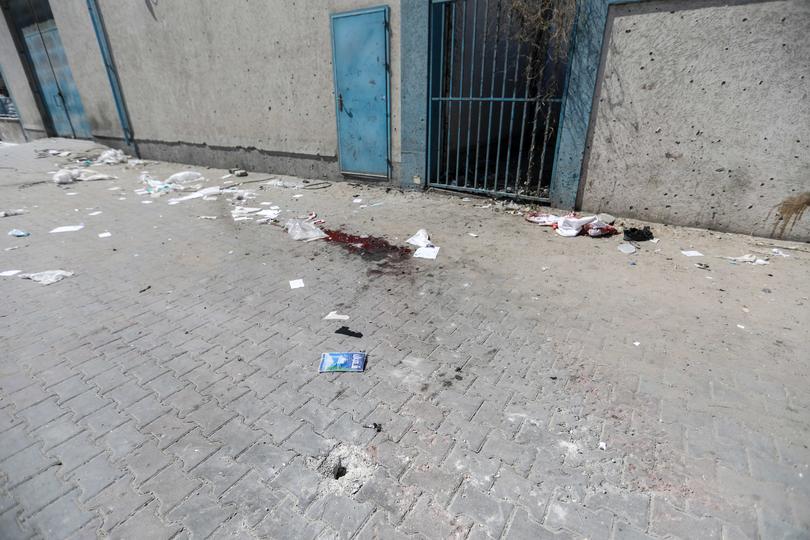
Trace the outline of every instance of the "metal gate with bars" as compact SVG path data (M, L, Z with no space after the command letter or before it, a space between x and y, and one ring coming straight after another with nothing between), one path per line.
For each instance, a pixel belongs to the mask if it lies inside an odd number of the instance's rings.
M565 59L552 55L548 33L527 31L509 0L431 0L427 180L428 186L465 192L526 200L547 201L556 145L556 135L560 112L562 82L565 72Z

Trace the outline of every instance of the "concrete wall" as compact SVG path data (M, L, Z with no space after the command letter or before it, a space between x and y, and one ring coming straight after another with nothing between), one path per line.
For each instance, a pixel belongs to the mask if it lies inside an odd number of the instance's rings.
M653 2L611 7L608 17L607 34L591 121L590 150L586 155L580 205L587 211L605 211L654 221L810 241L810 211L801 214L810 204L810 2L803 0L782 0L766 2Z
M26 142L25 134L18 119L4 118L0 118L0 141L14 143L19 143Z
M195 2L171 2L99 0L135 136L142 156L219 166L243 166L251 169L339 179L333 82L330 13L380 5L378 0L334 0L314 2L269 1L232 3L210 0ZM105 142L104 137L122 137L122 133L84 0L62 0L51 3L94 134ZM399 2L391 2L391 52L392 156L396 172L400 161L399 112Z
M31 87L29 83L14 40L7 24L5 17L0 12L0 68L5 82L17 109L23 127L30 138L46 137L46 130Z

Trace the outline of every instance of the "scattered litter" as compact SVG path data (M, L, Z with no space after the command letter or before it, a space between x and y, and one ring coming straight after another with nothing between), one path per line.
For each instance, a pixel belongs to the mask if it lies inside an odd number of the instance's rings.
M747 263L755 265L766 265L770 264L767 259L759 258L752 254L747 254L742 256L736 257L720 257L729 260L735 263Z
M426 247L432 245L429 236L428 232L424 229L419 229L415 234L406 241L406 243L413 245L417 247Z
M274 203L270 202L261 202L260 205L265 206L270 206Z
M600 450L605 451L607 450L607 446L605 442L601 441L598 444L599 451Z
M700 268L698 269L709 270L710 268L710 266L708 264L704 263L695 263L695 267Z
M781 250L777 248L774 248L771 250L772 254L783 257L790 257L790 255L785 253Z
M0 273L0 277L8 277L13 276L20 273L22 271L20 270L9 270L1 272Z
M682 250L681 252L684 256L691 257L702 257L703 255L701 252L692 250Z
M479 235L475 233L468 233L468 235L475 238L479 237Z
M369 429L374 429L379 434L382 430L382 426L380 423L374 422L375 423L365 424L364 423L363 427Z
M101 153L95 162L96 164L100 164L113 165L120 164L128 161L127 156L121 150L115 149L108 149Z
M302 187L302 184L297 182L284 181L280 179L272 179L265 183L265 185L282 188L297 189Z
M292 240L299 240L310 241L328 237L327 234L308 220L295 218L297 219L289 219L284 226Z
M80 230L84 228L84 224L78 224L80 225L61 226L53 229L48 232L52 233L75 232Z
M289 285L291 289L303 288L305 286L304 283L303 279L295 279L297 280L293 280L289 281Z
M330 353L322 353L319 369L319 373L330 372L360 372L364 371L366 362L366 353L362 352L334 352Z
M741 329L745 329L745 326L740 324L737 324L736 326Z
M8 210L4 210L0 211L0 218L16 216L26 213L27 212L23 209L6 209Z
M338 314L337 311L331 311L331 312L327 314L324 318L324 320L348 320L350 317L347 315Z
M76 192L67 192L66 195L69 196L74 196L79 194Z
M279 209L274 209L270 208L272 209L267 209L261 210L256 213L257 216L261 216L269 220L276 219L281 213Z
M44 285L47 285L55 283L67 277L71 277L75 274L72 272L61 270L51 270L35 273L19 274L19 277L37 282Z
M354 198L352 202L356 204L362 203L362 198Z
M119 186L115 186L108 188L108 190L113 191L121 189Z
M303 194L297 194L293 195L293 198L299 198L303 197Z
M4 248L4 251L10 251L14 250L19 249L20 246L12 246Z
M153 286L149 285L144 288L139 290L139 294L142 293L143 293L151 289L152 287Z
M636 252L636 248L632 245L627 243L623 243L618 246L618 250L623 253L626 254L631 254Z
M636 341L635 342L634 340L633 345L637 347L640 346L640 342Z
M656 244L661 240L659 238L654 238L649 241Z
M141 203L144 204L151 204L154 202L151 200L142 200Z
M649 226L645 226L641 229L633 227L624 229L623 233L624 235L623 237L625 241L647 241L652 240L654 236Z
M9 236L20 237L26 237L31 236L29 232L18 229L13 229L7 233Z
M217 218L217 216L213 216L201 215L203 216L199 216L198 215L199 219L212 220L216 220Z
M430 259L432 260L437 258L438 253L440 249L438 246L425 246L417 249L414 253L414 258L419 258Z
M88 216L94 216L98 215L102 213L102 211L95 211L90 213L89 212Z
M99 233L98 236L100 238L107 238L112 236L110 232L101 232L103 233Z
M349 337L362 338L363 334L361 332L357 332L350 330L347 326L343 326L335 331L336 334L345 335Z
M230 169L229 172L230 173L234 176L239 177L244 177L248 176L248 174L246 170L240 169Z

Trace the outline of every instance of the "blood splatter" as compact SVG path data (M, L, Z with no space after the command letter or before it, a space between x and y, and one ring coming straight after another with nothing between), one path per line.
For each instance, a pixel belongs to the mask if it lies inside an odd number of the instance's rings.
M363 236L350 234L343 231L337 230L323 229L327 236L326 240L339 244L350 252L372 260L379 260L389 257L396 259L400 259L410 254L411 250L406 247L392 245L386 240L382 238L366 235Z

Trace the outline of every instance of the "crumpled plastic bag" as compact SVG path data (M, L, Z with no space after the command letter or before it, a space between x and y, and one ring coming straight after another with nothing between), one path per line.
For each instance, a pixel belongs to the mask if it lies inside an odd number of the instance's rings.
M54 173L52 177L53 181L57 184L70 184L79 181L91 181L112 180L118 178L109 174L99 173L89 169L77 168L75 169L61 169Z
M221 192L221 188L218 186L213 186L199 190L187 195L181 197L169 199L169 204L176 204L181 202L198 198L202 198L218 194Z
M770 264L767 258L760 258L752 254L747 254L742 256L736 257L721 257L736 263L747 263L755 265L766 265Z
M101 153L101 155L96 159L95 163L98 164L114 165L123 163L127 162L128 158L123 151L116 149L108 149Z
M294 240L299 240L310 241L328 237L326 233L312 223L304 219L299 219L289 219L286 223L284 227L287 231L290 237Z
M43 285L47 285L55 283L67 277L71 277L75 274L72 272L61 270L50 270L42 272L19 274L19 277L37 282Z

